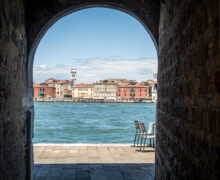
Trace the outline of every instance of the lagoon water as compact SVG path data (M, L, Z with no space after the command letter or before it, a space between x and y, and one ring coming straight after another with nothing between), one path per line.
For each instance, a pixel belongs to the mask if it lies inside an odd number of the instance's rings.
M134 120L145 123L147 129L149 122L155 122L156 108L156 104L152 103L80 103L58 102L50 103L52 102L34 102L35 111L34 134L33 142L36 143L107 143L133 143L134 134L135 134Z

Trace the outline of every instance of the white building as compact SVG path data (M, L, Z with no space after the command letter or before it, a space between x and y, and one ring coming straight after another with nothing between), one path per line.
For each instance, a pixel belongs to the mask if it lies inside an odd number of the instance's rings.
M117 88L117 84L115 82L107 80L100 80L99 82L95 83L94 84L94 91L93 89L94 96L93 94L94 99L99 99L112 101L116 101Z
M72 98L77 98L82 99L80 98L87 99L93 98L93 85L89 84L79 83L81 84L77 84L73 87L72 92Z
M70 84L69 89L72 89L76 83L76 74L77 72L75 68L71 68L71 73Z
M152 90L151 88L152 96L152 100L153 102L157 102L157 84L152 84L152 88L151 86Z

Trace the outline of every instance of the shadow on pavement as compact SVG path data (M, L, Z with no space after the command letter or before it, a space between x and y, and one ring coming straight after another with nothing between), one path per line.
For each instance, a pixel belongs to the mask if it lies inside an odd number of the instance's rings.
M154 163L136 163L138 164L132 163L124 163L126 164L121 163L117 164L117 163L93 164L85 163L87 164L34 164L34 179L37 180L59 180L57 179L66 180L102 180L153 180L154 178Z

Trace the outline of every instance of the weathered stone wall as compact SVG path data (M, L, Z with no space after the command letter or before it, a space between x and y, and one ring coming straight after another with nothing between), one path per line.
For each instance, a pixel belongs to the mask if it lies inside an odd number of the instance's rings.
M96 5L121 9L130 13L139 18L149 29L156 42L158 42L158 24L159 26L159 71L158 75L159 89L157 120L156 178L157 179L217 179L219 170L218 166L219 160L220 98L220 67L219 36L219 0L205 0L183 1L161 0L161 11L157 0L50 0L41 1L37 0L0 0L0 6L0 175L0 179L29 179L31 170L31 143L33 119L32 82L32 66L34 51L40 38L52 24L62 16L75 10Z
M27 70L26 66L27 62L27 57L26 50L27 45L26 40L25 17L25 13L24 5L22 0L17 1L1 0L0 3L0 179L4 180L9 179L24 179L26 173L27 151L26 153L27 142L26 113L29 109L31 96L27 96Z
M144 26L148 28L155 43L157 46L158 40L159 8L159 0L139 0L135 1L131 0L81 0L77 1L73 0L47 0L43 1L35 0L1 0L0 3L0 179L31 179L32 147L31 141L33 132L33 104L32 69L34 53L40 39L50 26L60 18L67 14L83 8L98 6L109 7L119 9L129 13L136 17L142 22Z
M156 46L158 43L158 34L159 16L160 4L159 0L134 0L136 1L130 0L76 0L48 0L42 1L36 0L27 1L27 27L28 35L27 33L28 43L28 53L34 46L36 41L38 41L41 36L46 32L49 27L59 19L68 14L76 11L82 9L92 7L106 7L118 9L126 12L136 17L149 31L148 31L153 39Z
M219 136L220 124L220 85L220 62L219 39L219 0L205 0L183 1L166 0L161 3L159 34L159 70L158 74L159 90L157 117L157 138L156 161L156 179L219 179L219 145L220 140Z

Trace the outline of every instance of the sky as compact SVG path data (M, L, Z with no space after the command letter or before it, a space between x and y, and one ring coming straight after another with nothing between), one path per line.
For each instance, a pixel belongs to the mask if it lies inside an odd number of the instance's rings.
M51 77L58 79L70 79L70 69L73 67L77 69L77 83L90 83L109 78L125 78L140 81L151 79L153 79L153 73L157 72L157 53L153 42L149 34L140 22L132 16L121 11L108 8L89 8L77 11L66 16L57 21L44 35L39 44L35 54L33 71L34 77L34 82L38 83L42 82Z

